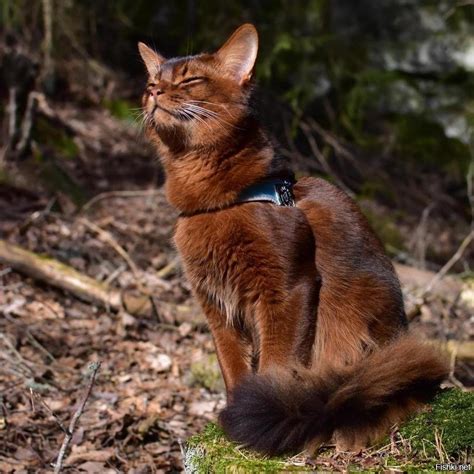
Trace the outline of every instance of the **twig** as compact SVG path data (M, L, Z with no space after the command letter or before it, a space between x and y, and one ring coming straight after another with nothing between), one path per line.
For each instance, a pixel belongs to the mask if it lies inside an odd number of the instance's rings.
M160 194L162 191L155 189L151 189L147 190L123 190L106 192L99 194L94 197L89 201L81 208L80 213L83 214L87 212L90 208L102 200L108 199L112 199L117 197L124 198L145 197Z
M431 292L434 287L447 273L453 266L462 256L466 249L474 239L474 230L471 231L465 238L455 253L441 269L437 273L428 284L425 288L422 293L423 296Z
M59 427L65 434L66 434L70 433L68 431L59 418L49 406L43 399L40 394L36 392L30 387L30 391L33 410L34 413L35 409L34 402L35 399L39 401L43 406L45 408L49 415L53 417L56 423Z
M36 110L38 101L38 93L33 91L29 93L26 108L22 122L21 129L21 135L19 141L15 147L15 151L20 155L24 153L28 146L30 142L31 138L31 133Z
M465 1L461 1L457 4L452 7L444 16L444 20L446 20L455 13L456 9L463 7L470 6L474 5L474 0L463 0Z
M313 119L309 119L309 123L311 127L319 134L320 134L325 141L334 148L335 151L344 158L353 163L356 163L356 160L352 153L343 145L340 142L332 133L324 129Z
M98 371L100 367L101 363L99 361L90 364L89 369L91 373L89 382L87 388L81 401L77 409L72 418L60 449L54 468L54 473L59 474L61 471L64 458L68 447L71 441L76 425L84 410L86 404L91 393L96 377Z
M174 257L169 263L159 270L156 272L157 277L161 278L165 278L179 266L180 261L178 256Z
M23 330L32 346L33 346L43 353L51 362L55 362L56 360L54 356L36 339L28 328L23 324L21 324L9 315L11 313L7 310L0 310L5 318L5 319Z
M32 377L35 375L35 371L31 368L27 362L23 357L16 349L11 342L4 333L0 333L0 341L3 341L4 346L6 346L6 350L0 351L0 357L7 362L9 362L14 368L23 369L18 371L24 376L27 377Z
M17 131L16 126L17 112L16 89L15 87L10 87L9 90L8 113L8 133L9 145L11 146L15 138Z
M53 30L53 4L52 0L42 0L43 19L44 31L43 45L44 63L43 75L46 77L51 73L52 69L52 52Z
M429 215L432 210L434 206L434 203L430 203L429 205L425 207L423 211L418 225L413 233L413 235L409 242L408 246L413 249L415 254L415 258L417 262L417 267L422 269L426 269L426 239Z
M139 272L138 268L129 255L125 250L116 240L111 233L102 229L102 228L85 218L80 218L79 222L86 226L90 230L98 234L101 239L102 240L110 245L125 261L130 268L137 282L139 282Z
M322 167L325 172L335 180L337 185L346 192L349 196L353 197L354 193L345 185L333 171L329 165L326 157L323 152L321 152L311 132L311 127L304 122L301 122L300 126L309 144L312 151L316 156Z
M457 346L454 346L452 351L450 355L450 368L449 379L453 384L459 388L463 389L465 388L464 383L463 385L461 381L459 381L455 375L456 364L458 348Z

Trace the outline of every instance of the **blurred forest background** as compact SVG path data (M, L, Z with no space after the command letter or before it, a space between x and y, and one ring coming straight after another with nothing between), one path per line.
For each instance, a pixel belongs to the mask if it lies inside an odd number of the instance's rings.
M57 454L62 435L57 418L66 423L81 392L86 361L103 361L92 398L65 464L80 466L88 472L155 472L181 469L180 441L197 430L223 406L222 387L210 337L185 282L171 240L175 215L160 191L164 177L154 153L142 137L138 115L145 74L136 47L142 40L168 57L216 50L237 26L248 21L255 24L261 37L257 71L259 113L285 155L290 158L298 175L320 175L335 183L358 201L397 265L412 325L426 337L443 342L452 355L451 383L466 389L474 381L472 310L474 306L473 189L474 155L474 2L470 0L317 0L177 1L2 0L0 7L0 240L0 354L0 471L11 472L20 467L45 469ZM46 270L44 254L54 260ZM90 287L84 292L77 280Z

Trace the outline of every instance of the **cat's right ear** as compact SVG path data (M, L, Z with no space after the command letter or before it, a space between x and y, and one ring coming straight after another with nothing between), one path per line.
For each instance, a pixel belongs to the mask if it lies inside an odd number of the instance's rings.
M161 65L165 60L161 55L140 41L138 44L138 49L142 59L150 76L153 77L157 74L159 70Z
M224 72L229 75L241 85L250 81L258 52L258 36L256 28L251 24L247 23L237 29L220 49L215 54L222 64Z

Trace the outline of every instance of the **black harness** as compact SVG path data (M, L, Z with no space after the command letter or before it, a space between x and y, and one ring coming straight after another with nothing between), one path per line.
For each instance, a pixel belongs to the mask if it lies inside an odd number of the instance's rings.
M293 192L293 184L290 180L284 179L270 179L252 185L245 189L238 197L236 203L251 202L270 202L280 206L291 207L295 207L295 202Z
M243 190L235 201L227 207L231 207L237 204L248 202L269 202L284 207L296 207L293 191L293 181L287 179L275 178L271 178L258 183L253 184ZM214 209L200 210L189 213L180 212L180 217L191 217L195 215L214 212L222 210L226 208L218 208Z

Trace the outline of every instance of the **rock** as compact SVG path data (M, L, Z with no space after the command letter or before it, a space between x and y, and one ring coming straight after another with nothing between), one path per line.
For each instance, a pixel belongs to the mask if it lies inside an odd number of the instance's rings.
M194 402L190 404L189 409L189 413L193 415L200 416L208 415L213 414L216 409L216 405L217 405L216 401L197 401L199 402Z
M168 355L164 354L148 354L145 358L146 361L153 370L157 372L166 372L170 370L172 365L172 360Z

